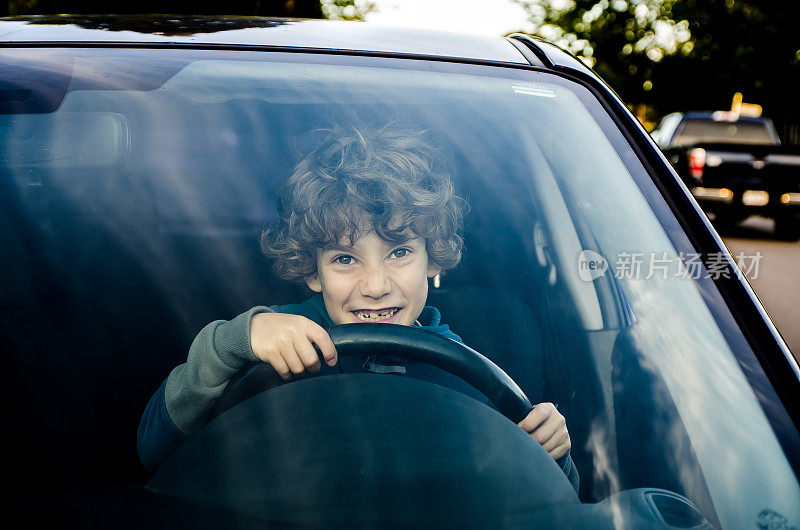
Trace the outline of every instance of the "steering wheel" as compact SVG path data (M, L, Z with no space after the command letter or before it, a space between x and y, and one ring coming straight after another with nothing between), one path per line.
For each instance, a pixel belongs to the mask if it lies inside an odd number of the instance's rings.
M566 477L543 447L516 425L532 408L524 393L501 369L477 352L457 342L418 328L385 324L350 324L333 327L329 332L339 355L389 354L434 365L463 379L488 398L506 418L461 392L415 378L357 373L301 378L287 385L266 362L245 367L228 385L213 414L219 416L184 443L151 478L147 490L195 506L212 507L240 517L253 517L290 526L329 528L447 526L486 525L499 520L501 526L519 526L518 514L532 514L557 506L579 506L579 499Z
M485 395L506 418L518 424L534 407L516 383L500 368L485 356L463 344L419 327L385 324L348 324L331 327L329 333L339 356L382 354L428 363L459 377ZM231 379L209 415L208 422L241 402L262 392L286 383L268 363L259 362L247 365Z

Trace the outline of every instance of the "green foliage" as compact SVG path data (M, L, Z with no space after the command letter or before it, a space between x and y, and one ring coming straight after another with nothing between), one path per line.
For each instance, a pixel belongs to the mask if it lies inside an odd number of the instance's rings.
M374 9L375 3L369 0L321 0L322 11L325 17L329 19L340 20L364 20L365 15Z
M591 66L627 98L636 102L647 100L645 93L652 87L644 83L653 77L653 65L668 55L690 51L689 21L685 20L674 21L672 14L673 0L518 0L531 15L531 21L538 27L537 34L567 49Z
M10 0L7 4L7 9L4 14L16 15L21 14L29 13L35 7L39 0Z
M677 110L718 109L727 107L734 92L743 91L746 101L763 104L766 112L779 121L800 121L800 107L795 94L800 78L800 46L795 38L800 20L800 3L794 2L739 0L514 0L525 7L537 29L537 34L571 51L591 66L632 105L644 104L654 107L660 114Z

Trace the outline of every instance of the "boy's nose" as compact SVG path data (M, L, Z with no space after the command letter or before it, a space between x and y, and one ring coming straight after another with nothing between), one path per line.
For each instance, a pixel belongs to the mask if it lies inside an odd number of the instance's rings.
M383 268L378 268L367 273L361 281L359 286L361 295L366 297L375 298L380 298L391 292L391 281Z

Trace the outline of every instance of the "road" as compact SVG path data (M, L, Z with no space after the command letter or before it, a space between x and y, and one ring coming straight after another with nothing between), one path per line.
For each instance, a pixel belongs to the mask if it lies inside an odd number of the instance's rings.
M762 257L758 265L757 275L752 272L747 275L754 290L797 359L800 359L800 301L800 242L789 242L777 240L772 233L774 225L773 221L759 217L754 217L721 234L725 243L734 257L741 252L746 256L753 256L760 252Z

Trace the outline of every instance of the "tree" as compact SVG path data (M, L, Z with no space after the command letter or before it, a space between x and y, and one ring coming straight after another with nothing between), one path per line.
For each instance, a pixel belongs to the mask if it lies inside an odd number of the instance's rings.
M698 83L709 85L700 89L692 99L707 107L723 96L730 98L734 91L744 92L746 100L764 105L765 112L781 124L800 123L800 103L797 99L797 87L800 82L800 46L795 37L800 16L800 5L795 2L724 0L687 0L674 5L675 16L690 17L693 48L684 60L666 60L655 82L667 83L670 76L683 75L684 79L697 79ZM681 101L687 103L689 94L681 94Z
M528 12L537 34L566 48L591 66L619 92L625 101L632 105L647 104L661 114L675 110L718 109L728 106L734 92L743 92L747 101L759 103L782 126L800 122L800 109L795 94L800 78L800 47L794 38L800 14L799 3L745 0L517 0Z
M364 20L365 15L375 8L375 4L370 0L321 0L322 10L326 18L340 20Z

